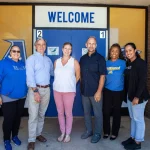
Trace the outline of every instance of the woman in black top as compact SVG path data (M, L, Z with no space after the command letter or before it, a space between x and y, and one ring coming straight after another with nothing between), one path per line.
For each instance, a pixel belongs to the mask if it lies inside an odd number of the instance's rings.
M125 71L125 90L127 94L127 102L129 113L131 120L131 129L130 138L125 141L122 142L122 145L126 148L124 149L132 150L137 149L141 149L141 142L144 141L145 129L144 113L145 107L149 97L149 95L146 84L147 78L147 66L144 60L140 58L140 56L137 52L136 47L134 43L127 43L125 46L125 53L128 60L128 63L127 68Z

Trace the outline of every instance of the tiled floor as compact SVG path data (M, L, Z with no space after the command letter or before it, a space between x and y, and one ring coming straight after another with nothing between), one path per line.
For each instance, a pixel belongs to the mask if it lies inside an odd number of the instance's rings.
M107 138L106 140L102 139L96 144L94 144L90 143L90 138L83 140L80 137L82 133L84 130L84 122L83 118L74 118L73 127L71 138L71 142L69 143L60 143L56 140L60 133L59 131L59 127L57 118L46 118L44 127L43 134L48 140L45 144L41 143L37 141L35 150L123 150L124 148L120 145L121 142L129 137L130 127L130 121L128 117L122 117L121 127L120 132L118 137L115 141L111 141ZM28 128L28 118L24 117L21 124L19 136L22 141L22 145L18 147L13 144L13 150L26 150L27 148ZM145 141L142 145L142 150L150 150L150 120L146 118L145 117L146 123L146 130ZM2 130L0 127L0 150L4 149L2 137L3 137ZM0 118L0 125L2 125L2 121L3 119L1 116Z

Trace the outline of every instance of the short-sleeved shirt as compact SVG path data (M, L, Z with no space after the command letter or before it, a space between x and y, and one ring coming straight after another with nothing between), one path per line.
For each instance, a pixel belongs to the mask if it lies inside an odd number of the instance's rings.
M106 63L107 71L107 73L105 83L105 88L106 88L112 91L122 91L124 88L124 71L126 68L126 62L124 60L118 59L115 61L108 60Z
M94 95L97 91L99 84L99 80L101 75L106 75L107 71L106 70L106 63L104 57L100 55L100 54L95 51L90 57L88 54L85 54L85 55L81 57L80 61L81 75L81 83L80 85L81 89L81 93L82 95L90 97L90 96L94 96Z

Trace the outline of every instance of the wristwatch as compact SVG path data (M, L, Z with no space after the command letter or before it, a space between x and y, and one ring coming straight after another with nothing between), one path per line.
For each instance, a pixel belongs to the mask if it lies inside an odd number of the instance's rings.
M39 89L37 89L33 90L34 93L39 91L37 90Z

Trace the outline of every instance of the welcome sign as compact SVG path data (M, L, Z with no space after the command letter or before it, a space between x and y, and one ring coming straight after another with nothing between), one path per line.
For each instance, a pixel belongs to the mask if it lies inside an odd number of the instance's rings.
M107 8L105 7L88 7L70 6L35 6L35 27L62 27L67 28L71 27L76 28L107 28Z

